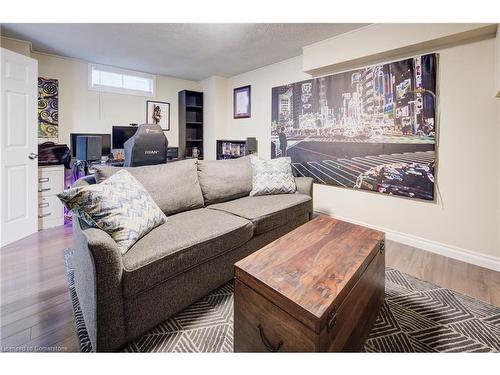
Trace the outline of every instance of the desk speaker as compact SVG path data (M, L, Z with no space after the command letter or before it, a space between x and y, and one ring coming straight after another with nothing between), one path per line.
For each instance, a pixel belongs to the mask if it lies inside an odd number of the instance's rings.
M100 136L78 136L77 140L76 159L84 161L96 161L101 159L102 151L102 140Z
M252 154L256 154L258 150L258 146L257 139L254 137L248 137L246 140L246 151L248 155Z

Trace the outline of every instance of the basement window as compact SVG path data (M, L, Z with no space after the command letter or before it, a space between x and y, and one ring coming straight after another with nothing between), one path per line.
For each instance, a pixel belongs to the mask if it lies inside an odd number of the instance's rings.
M88 63L88 89L96 91L150 97L155 97L156 81L156 76L149 74L133 71L107 66Z

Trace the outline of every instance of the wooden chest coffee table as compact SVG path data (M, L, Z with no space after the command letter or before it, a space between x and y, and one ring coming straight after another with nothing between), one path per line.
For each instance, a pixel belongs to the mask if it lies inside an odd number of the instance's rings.
M371 328L384 301L384 270L385 266L384 233L334 219L327 216L319 216L235 264L234 335L234 352L316 352L357 351L361 349L364 341Z

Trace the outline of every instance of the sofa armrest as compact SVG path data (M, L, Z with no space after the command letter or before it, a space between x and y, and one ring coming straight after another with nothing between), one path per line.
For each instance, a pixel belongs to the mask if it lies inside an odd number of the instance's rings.
M301 194L309 195L312 199L313 195L313 178L309 177L295 177L295 180L297 188L297 192Z
M123 268L122 255L115 241L105 232L97 228L90 227L75 216L73 222L74 248L75 285L80 304L93 349L97 351L114 351L126 343L126 328L123 308L122 279Z

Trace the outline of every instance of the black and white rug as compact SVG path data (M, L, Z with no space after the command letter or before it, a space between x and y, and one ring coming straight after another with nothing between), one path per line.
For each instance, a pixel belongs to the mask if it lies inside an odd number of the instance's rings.
M458 293L412 277L394 269L386 268L385 302L365 344L364 351L369 352L500 352L500 308L482 302ZM233 352L233 284L230 282L219 288L179 313L165 321L125 347L123 352ZM92 349L85 326L74 286L74 274L71 265L71 250L65 254L68 283L75 314L77 335L82 352L91 352Z

